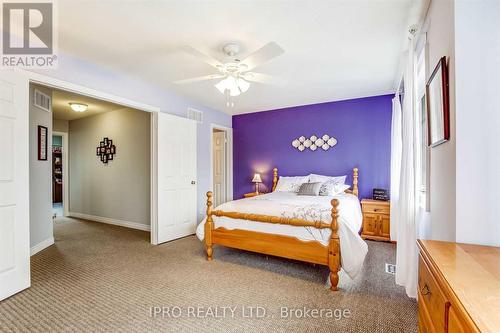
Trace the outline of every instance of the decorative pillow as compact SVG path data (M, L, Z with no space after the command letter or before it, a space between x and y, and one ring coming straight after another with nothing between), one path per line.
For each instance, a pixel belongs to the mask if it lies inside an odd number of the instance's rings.
M304 183L308 183L309 181L309 176L304 176L288 177L280 176L277 185L275 189L275 191L282 192L292 192L297 193L299 190L300 186Z
M322 185L322 183L318 182L314 183L305 183L300 186L298 193L298 195L313 196L318 196L319 194L320 189Z
M346 176L329 176L314 174L310 174L309 176L310 182L326 182L331 180L335 180L338 183L345 184L346 178Z
M320 196L334 196L342 193L350 187L349 185L338 183L337 180L331 180L324 183L321 183L321 185L319 193Z

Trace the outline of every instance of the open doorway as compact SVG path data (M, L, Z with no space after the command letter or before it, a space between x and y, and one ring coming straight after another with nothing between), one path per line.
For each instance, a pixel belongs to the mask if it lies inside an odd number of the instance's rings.
M211 129L211 151L212 161L211 165L212 169L211 175L212 181L212 188L214 196L214 204L217 206L228 201L231 201L233 196L232 191L232 129L225 127L212 124Z
M30 213L30 226L32 254L61 239L63 227L65 236L72 235L70 228L74 225L74 237L78 237L77 228L81 230L83 221L93 221L146 231L151 231L151 113L106 101L51 87L31 83L30 88L30 122L32 137L30 141ZM42 138L36 134L38 128L43 128L45 134ZM43 158L39 158L39 151L43 145L46 151Z
M66 178L68 175L68 157L67 153L68 145L68 133L55 131L53 129L52 136L52 205L53 219L69 215L68 214L65 208L68 208L67 203L68 199L66 197L67 193L66 186Z

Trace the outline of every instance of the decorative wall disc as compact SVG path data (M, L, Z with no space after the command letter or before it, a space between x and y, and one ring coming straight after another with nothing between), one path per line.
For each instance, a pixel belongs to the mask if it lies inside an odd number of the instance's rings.
M304 136L300 136L300 137L293 140L291 144L292 146L300 151L305 151L303 150L308 149L314 151L320 148L326 151L333 147L338 143L337 139L326 134L319 137L315 135L311 135L308 139Z

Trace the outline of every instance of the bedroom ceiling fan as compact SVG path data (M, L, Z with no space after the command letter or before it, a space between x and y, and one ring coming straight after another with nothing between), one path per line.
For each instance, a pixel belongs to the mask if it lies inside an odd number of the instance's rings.
M226 96L226 105L230 107L234 106L234 102L229 99L245 92L249 89L251 83L256 83L278 85L282 85L283 81L281 79L265 74L251 71L257 67L284 53L284 51L276 42L269 42L243 60L238 59L237 56L240 50L240 45L236 43L229 43L224 46L222 50L227 56L234 59L229 62L223 63L189 46L184 46L183 50L187 53L208 64L217 69L219 73L206 75L177 81L174 81L175 84L186 84L210 80L221 80L215 86L217 90Z

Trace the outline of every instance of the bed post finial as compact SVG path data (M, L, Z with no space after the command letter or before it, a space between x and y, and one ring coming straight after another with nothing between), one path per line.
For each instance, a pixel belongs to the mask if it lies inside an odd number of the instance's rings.
M358 180L358 169L357 167L353 169L353 194L358 197L359 197Z
M332 209L331 211L332 221L330 226L331 230L331 235L329 243L328 261L328 265L330 270L330 279L331 285L330 289L337 292L339 279L338 272L340 269L340 241L338 231L339 226L338 221L339 214L338 213L338 207L339 203L338 199L334 199L331 201Z
M206 204L207 206L206 212L207 216L204 228L205 238L205 243L207 255L207 259L208 261L212 260L213 249L212 242L213 219L212 218L212 208L213 200L212 202L213 193L209 190L206 195L207 195L207 200Z
M274 192L277 185L278 179L278 170L277 168L273 168L273 182L272 191Z

